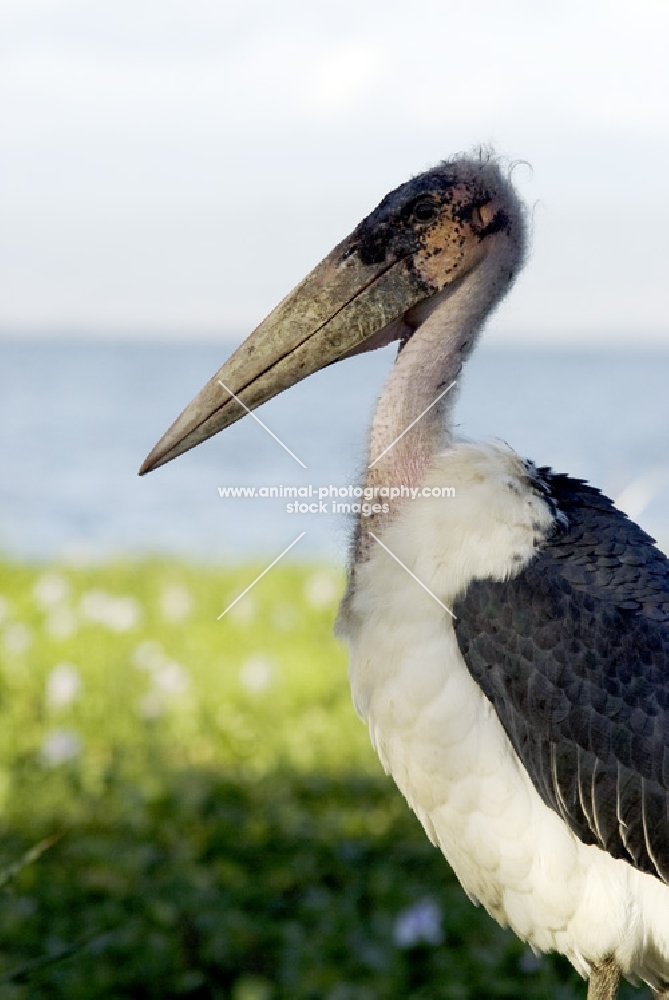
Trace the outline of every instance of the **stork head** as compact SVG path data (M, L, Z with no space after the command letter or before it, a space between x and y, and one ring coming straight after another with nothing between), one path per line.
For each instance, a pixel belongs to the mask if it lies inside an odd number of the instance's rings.
M404 345L431 309L432 303L441 302L484 266L490 291L485 312L505 293L522 263L524 243L523 213L519 200L494 161L458 159L444 163L413 178L393 191L298 285L248 337L190 403L150 453L139 471L142 475L166 463L240 419L247 412L238 400L251 410L312 373L340 359L399 340Z

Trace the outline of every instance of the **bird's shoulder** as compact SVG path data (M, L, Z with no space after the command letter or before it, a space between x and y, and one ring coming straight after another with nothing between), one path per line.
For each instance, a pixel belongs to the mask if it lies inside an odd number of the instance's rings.
M536 558L525 568L530 578L547 571L571 584L574 589L622 609L635 612L654 621L669 623L669 560L645 531L614 506L613 502L596 488L583 481L544 468L537 470L537 477L561 516L556 522L554 532L539 550Z

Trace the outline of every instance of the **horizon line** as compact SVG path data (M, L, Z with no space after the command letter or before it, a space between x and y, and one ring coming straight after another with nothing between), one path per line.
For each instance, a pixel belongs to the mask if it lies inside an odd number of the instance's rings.
M100 326L64 325L24 327L0 326L0 342L95 342L173 344L214 344L223 342L232 345L239 343L251 332L253 326L239 323L218 328L197 328L158 326ZM669 350L669 328L649 328L631 333L629 329L600 327L596 329L577 329L561 330L553 328L537 330L501 328L483 331L478 349L494 348L553 349L558 348L581 349L619 349Z

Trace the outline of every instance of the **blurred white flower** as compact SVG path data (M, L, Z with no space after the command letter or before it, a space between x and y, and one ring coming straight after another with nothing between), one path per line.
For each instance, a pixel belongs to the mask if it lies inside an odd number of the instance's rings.
M339 590L338 584L334 577L328 573L323 571L319 571L310 575L305 584L304 591L304 595L306 600L309 605L315 608L321 608L332 604L338 596Z
M184 667L176 661L170 660L166 660L153 674L153 680L155 689L161 693L170 697L176 697L183 694L188 690L190 683L190 679Z
M18 622L8 626L4 631L3 640L4 646L7 652L14 655L19 655L27 650L32 642L32 635L28 627L23 622Z
M191 613L193 605L192 597L188 589L182 583L173 583L164 588L161 596L160 605L162 614L165 619L171 621L181 621L187 617Z
M163 714L169 701L186 694L190 686L190 679L185 669L176 661L165 660L159 667L151 670L152 686L139 701L138 712L143 718L156 718Z
M161 644L153 640L145 640L136 646L131 655L131 661L136 668L144 670L153 670L159 668L166 659L166 655Z
M438 904L432 900L426 898L400 912L396 918L393 931L393 938L395 945L399 948L410 948L420 944L439 945L443 939L442 923L443 915L442 911Z
M120 632L128 631L137 625L141 616L141 608L138 601L133 596L116 596L99 589L95 589L87 592L81 597L80 608L82 616L89 620L104 625L113 631Z
M185 690L189 683L188 673L182 665L168 656L160 643L153 640L146 640L138 645L131 655L131 659L136 668L152 672L157 686L168 692L180 693Z
M60 639L64 639L68 638L76 632L78 625L76 616L72 609L66 606L57 606L48 614L45 623L45 629L53 638Z
M47 678L45 694L47 706L52 709L64 708L73 702L79 694L81 687L81 680L80 675L76 667L68 663L60 663L53 668Z
M51 608L62 603L69 597L70 591L70 585L66 578L62 575L54 571L49 571L40 575L36 581L33 590L33 596L37 604L46 609Z
M271 684L273 679L274 669L270 660L260 655L256 655L249 658L243 665L240 670L239 677L240 682L245 689L253 694L258 694L267 689Z
M0 595L0 624L5 621L9 613L10 608L10 604L8 600L2 595Z
M81 753L81 741L75 732L65 729L53 730L45 736L41 749L42 759L47 766L54 767L73 759Z
M168 657L160 643L153 640L146 640L136 646L130 657L134 666L149 673L151 678L151 687L139 702L138 710L141 716L154 719L164 711L166 699L173 699L186 694L190 686L190 678L187 670L178 662Z

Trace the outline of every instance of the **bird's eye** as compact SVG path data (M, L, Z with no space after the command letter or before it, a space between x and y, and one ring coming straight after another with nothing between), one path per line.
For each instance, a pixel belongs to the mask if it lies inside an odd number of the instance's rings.
M413 209L413 214L415 219L422 222L431 220L437 213L437 206L430 200L423 200L416 203Z

